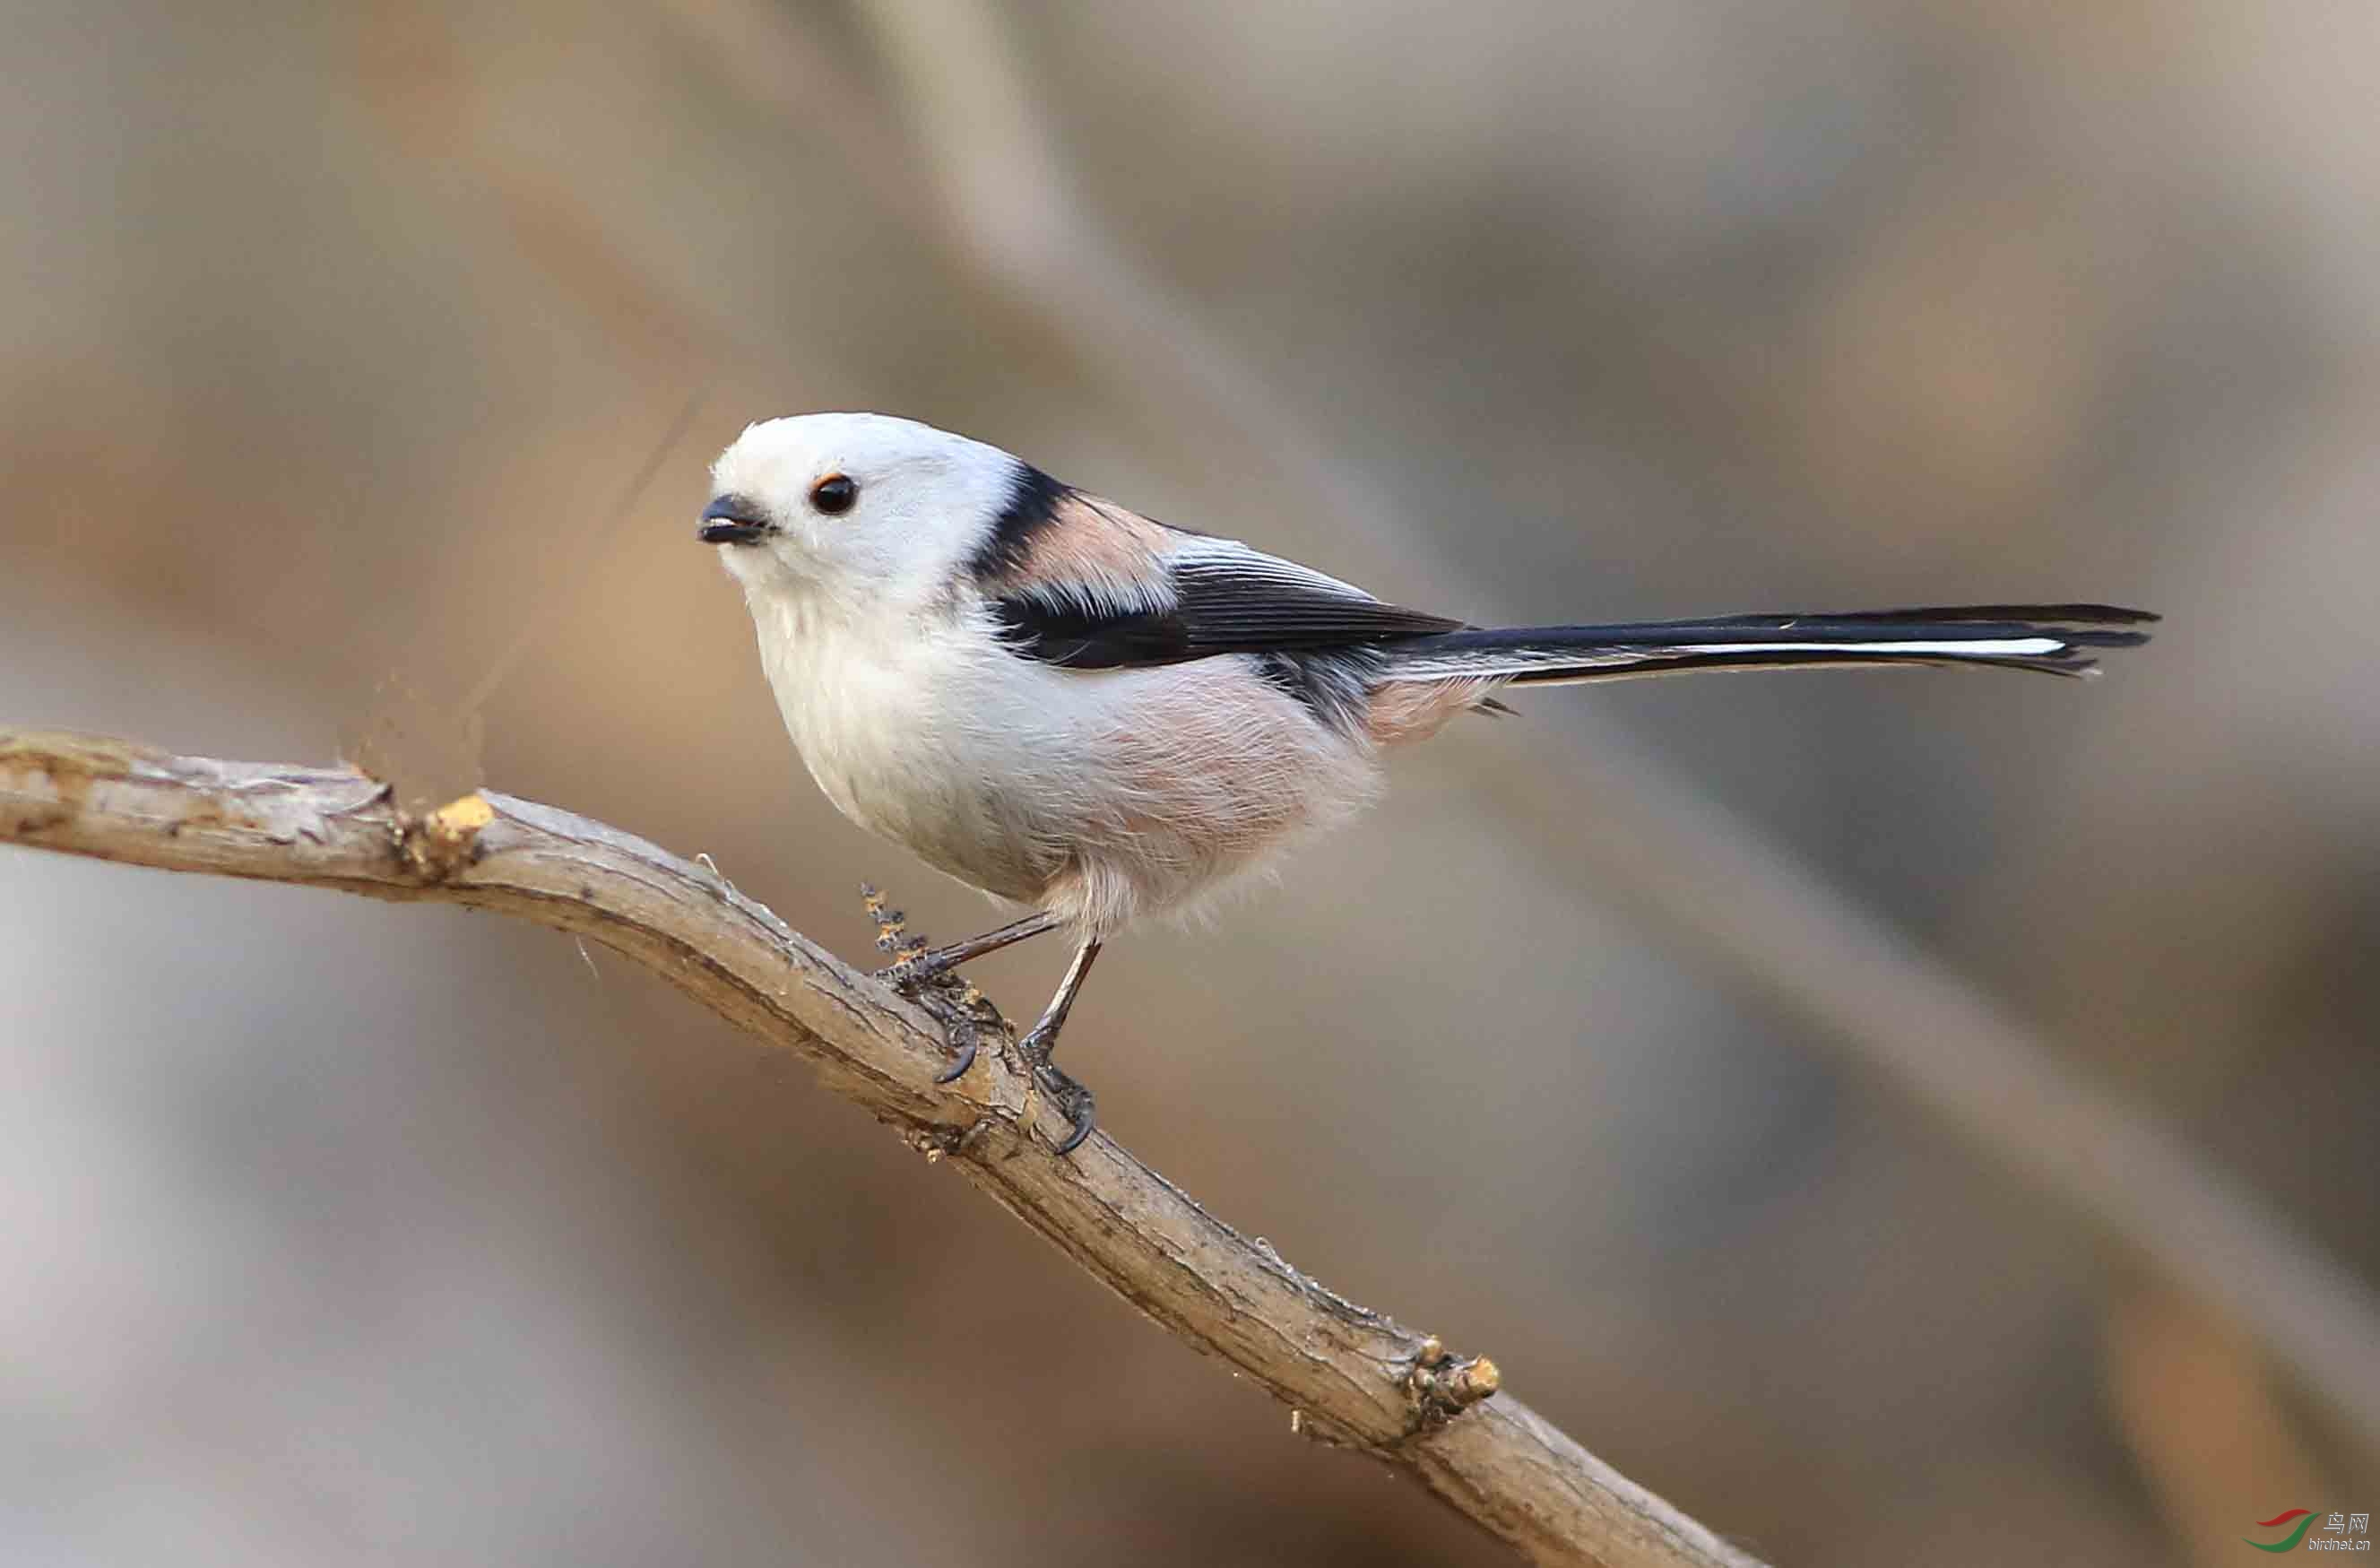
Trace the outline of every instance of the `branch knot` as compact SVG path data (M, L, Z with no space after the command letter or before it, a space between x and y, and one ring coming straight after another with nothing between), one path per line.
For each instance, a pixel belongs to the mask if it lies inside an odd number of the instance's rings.
M400 816L396 833L399 854L410 870L423 882L440 883L478 858L478 833L494 820L493 808L484 796L475 791L434 810L420 819Z
M1500 1388L1500 1374L1494 1362L1486 1356L1463 1357L1449 1354L1437 1335L1427 1336L1401 1380L1414 1407L1414 1432L1432 1431L1441 1428L1470 1406L1494 1395Z

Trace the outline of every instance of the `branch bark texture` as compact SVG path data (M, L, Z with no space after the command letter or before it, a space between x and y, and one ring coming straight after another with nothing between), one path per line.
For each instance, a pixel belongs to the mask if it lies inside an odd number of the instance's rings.
M1492 1362L1448 1355L1439 1342L1336 1295L1231 1228L1101 1134L1063 1161L1049 1152L1064 1124L1003 1052L988 1051L957 1084L933 1083L950 1058L943 1030L923 1009L824 952L712 872L610 827L550 808L485 791L417 819L401 812L380 783L353 772L183 758L117 739L0 729L0 841L137 865L330 888L389 900L446 903L497 911L594 939L643 965L724 1019L808 1061L825 1083L941 1160L1159 1324L1259 1382L1293 1409L1296 1428L1410 1470L1433 1492L1537 1563L1744 1568L1755 1561L1612 1468L1498 1387Z

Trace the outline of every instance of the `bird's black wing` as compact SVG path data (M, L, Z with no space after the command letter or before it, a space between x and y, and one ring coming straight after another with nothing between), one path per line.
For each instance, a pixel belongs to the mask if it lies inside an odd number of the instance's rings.
M1297 653L1376 647L1461 628L1463 623L1385 602L1344 582L1230 541L1188 534L1164 559L1162 574L1131 596L1073 585L1029 584L990 601L991 613L1009 645L1024 656L1069 669L1106 669L1168 664L1228 653Z

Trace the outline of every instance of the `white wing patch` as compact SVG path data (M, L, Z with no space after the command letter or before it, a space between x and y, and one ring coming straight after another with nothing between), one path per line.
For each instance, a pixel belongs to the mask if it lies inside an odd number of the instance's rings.
M2059 639L2044 637L1995 640L1731 643L1672 645L1659 650L1671 653L1713 654L1801 651L1816 652L1856 652L1915 656L1944 655L2034 657L2058 654L2071 646Z

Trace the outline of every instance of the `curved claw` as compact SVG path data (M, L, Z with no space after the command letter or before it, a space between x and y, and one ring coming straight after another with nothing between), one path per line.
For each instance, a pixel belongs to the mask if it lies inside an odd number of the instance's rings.
M1019 1042L1019 1051L1025 1056L1039 1082L1066 1111L1071 1124L1069 1132L1053 1149L1059 1158L1072 1153L1096 1127L1096 1101L1090 1088L1056 1067L1048 1058L1048 1035L1037 1028Z
M947 1085L964 1076L975 1063L978 1053L978 1041L970 1036L955 1045L956 1056L954 1062L936 1076L933 1081L938 1085Z
M1094 1099L1087 1088L1075 1083L1075 1097L1072 1108L1072 1127L1069 1133L1054 1149L1054 1154L1062 1158L1071 1154L1090 1134L1096 1126L1096 1111Z

